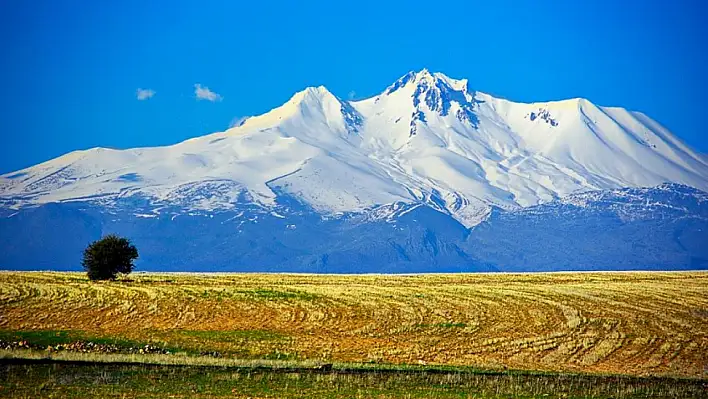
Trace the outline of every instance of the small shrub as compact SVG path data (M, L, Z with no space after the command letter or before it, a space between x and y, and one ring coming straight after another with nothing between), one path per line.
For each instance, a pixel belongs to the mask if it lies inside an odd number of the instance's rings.
M138 258L138 252L136 247L130 243L128 239L111 234L104 237L90 244L84 251L82 264L88 275L89 279L94 280L114 280L119 273L124 274L129 274L134 268L133 261Z

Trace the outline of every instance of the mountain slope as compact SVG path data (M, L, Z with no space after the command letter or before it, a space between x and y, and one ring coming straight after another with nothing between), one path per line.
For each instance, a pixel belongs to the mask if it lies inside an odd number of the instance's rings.
M708 239L708 194L686 186L671 184L664 184L654 188L630 188L574 194L559 200L513 212L495 212L488 220L474 227L467 240L465 248L473 248L473 255L479 261L506 271L609 270L657 270L708 269L708 249L705 245Z
M235 128L164 147L115 150L100 148L74 152L44 163L2 176L0 183L0 200L7 207L65 201L90 200L107 205L119 198L137 196L162 204L177 204L190 209L217 210L229 209L244 199L265 207L274 207L278 195L289 194L325 215L361 211L393 202L423 203L448 213L468 228L484 220L493 207L511 210L543 203L577 192L628 187L645 187L672 181L708 191L708 160L690 149L649 117L617 108L598 107L583 99L527 104L515 103L470 90L467 80L457 80L425 70L406 74L379 95L357 102L342 101L323 87L308 88L294 95L287 103L263 115L249 118Z
M597 106L583 99L528 104L516 103L471 90L468 82L425 70L406 74L376 96L359 101L345 102L323 87L309 88L297 93L285 104L228 130L198 137L170 146L121 150L101 148L79 151L0 177L0 269L78 269L81 252L88 242L111 232L132 238L142 253L137 266L144 270L187 271L272 271L341 273L673 269L708 269L708 159L698 154L649 117L622 109Z
M681 185L664 185L650 189L622 189L589 192L510 212L497 209L483 222L469 230L450 216L426 206L398 203L336 218L324 218L317 212L286 196L279 196L275 211L253 204L238 203L229 211L185 211L179 207L160 207L158 213L153 205L130 198L120 199L109 209L92 202L53 203L0 214L0 269L38 270L80 270L81 253L87 243L111 232L130 237L139 249L138 269L160 271L201 271L359 273L596 270L671 270L708 268L708 194Z

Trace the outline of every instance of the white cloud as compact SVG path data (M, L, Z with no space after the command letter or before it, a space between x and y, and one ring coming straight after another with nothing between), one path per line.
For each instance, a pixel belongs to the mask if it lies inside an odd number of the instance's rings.
M153 89L148 89L138 88L136 92L137 98L137 99L141 101L149 99L153 97L156 93Z
M207 100L213 102L222 101L223 97L217 93L212 91L208 87L204 87L199 84L195 84L195 95L198 100Z
M356 92L352 90L348 94L348 98L349 100L353 100L356 96Z

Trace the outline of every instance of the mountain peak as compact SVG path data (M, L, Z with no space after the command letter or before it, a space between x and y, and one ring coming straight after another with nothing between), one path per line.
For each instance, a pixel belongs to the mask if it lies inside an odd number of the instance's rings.
M456 114L457 119L463 122L467 122L476 128L477 122L477 118L473 110L475 102L473 93L468 90L467 80L458 80L452 79L441 73L431 73L426 69L424 69L414 75L415 88L412 97L414 106L421 112L426 112L420 109L421 104L427 105L428 110L436 112L443 116L447 116L451 109L453 103L457 103L459 108Z
M415 74L415 79L413 79L417 82L426 81L435 81L436 78L433 73L432 73L426 68L425 68L420 71L416 73Z
M294 94L289 101L291 103L297 104L304 101L313 100L320 100L324 98L331 97L336 97L325 87L321 85L319 86L311 86L304 89Z
M449 77L443 73L439 72L432 72L426 68L414 73L415 78L414 79L415 82L421 82L425 81L433 83L440 81L449 84L453 84L456 82L467 82L467 80L459 80L453 79Z
M333 110L339 110L344 107L343 102L333 94L325 86L311 86L295 93L291 97L286 103L264 114L256 116L250 117L238 125L234 127L240 131L244 129L265 129L279 124L296 116L305 114L310 115L314 112L319 114L328 113L337 113Z
M466 85L467 80L454 80L439 72L431 72L426 68L424 68L418 72L414 71L410 71L398 79L393 84L389 86L385 92L385 94L391 94L397 91L397 90L410 84L424 85L428 87L432 87L437 85L437 82L441 82L448 86L452 85L457 87L456 83L462 82Z

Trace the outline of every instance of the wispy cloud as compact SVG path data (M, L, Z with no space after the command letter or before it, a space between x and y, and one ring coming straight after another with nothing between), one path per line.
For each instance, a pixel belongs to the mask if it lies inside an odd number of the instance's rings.
M356 95L356 92L352 90L348 94L348 99L351 100L355 99Z
M195 95L198 100L207 100L213 102L221 101L223 98L222 96L206 87L201 86L201 84L195 84Z
M152 89L148 89L138 88L136 92L137 99L141 101L149 99L155 96L156 92Z

